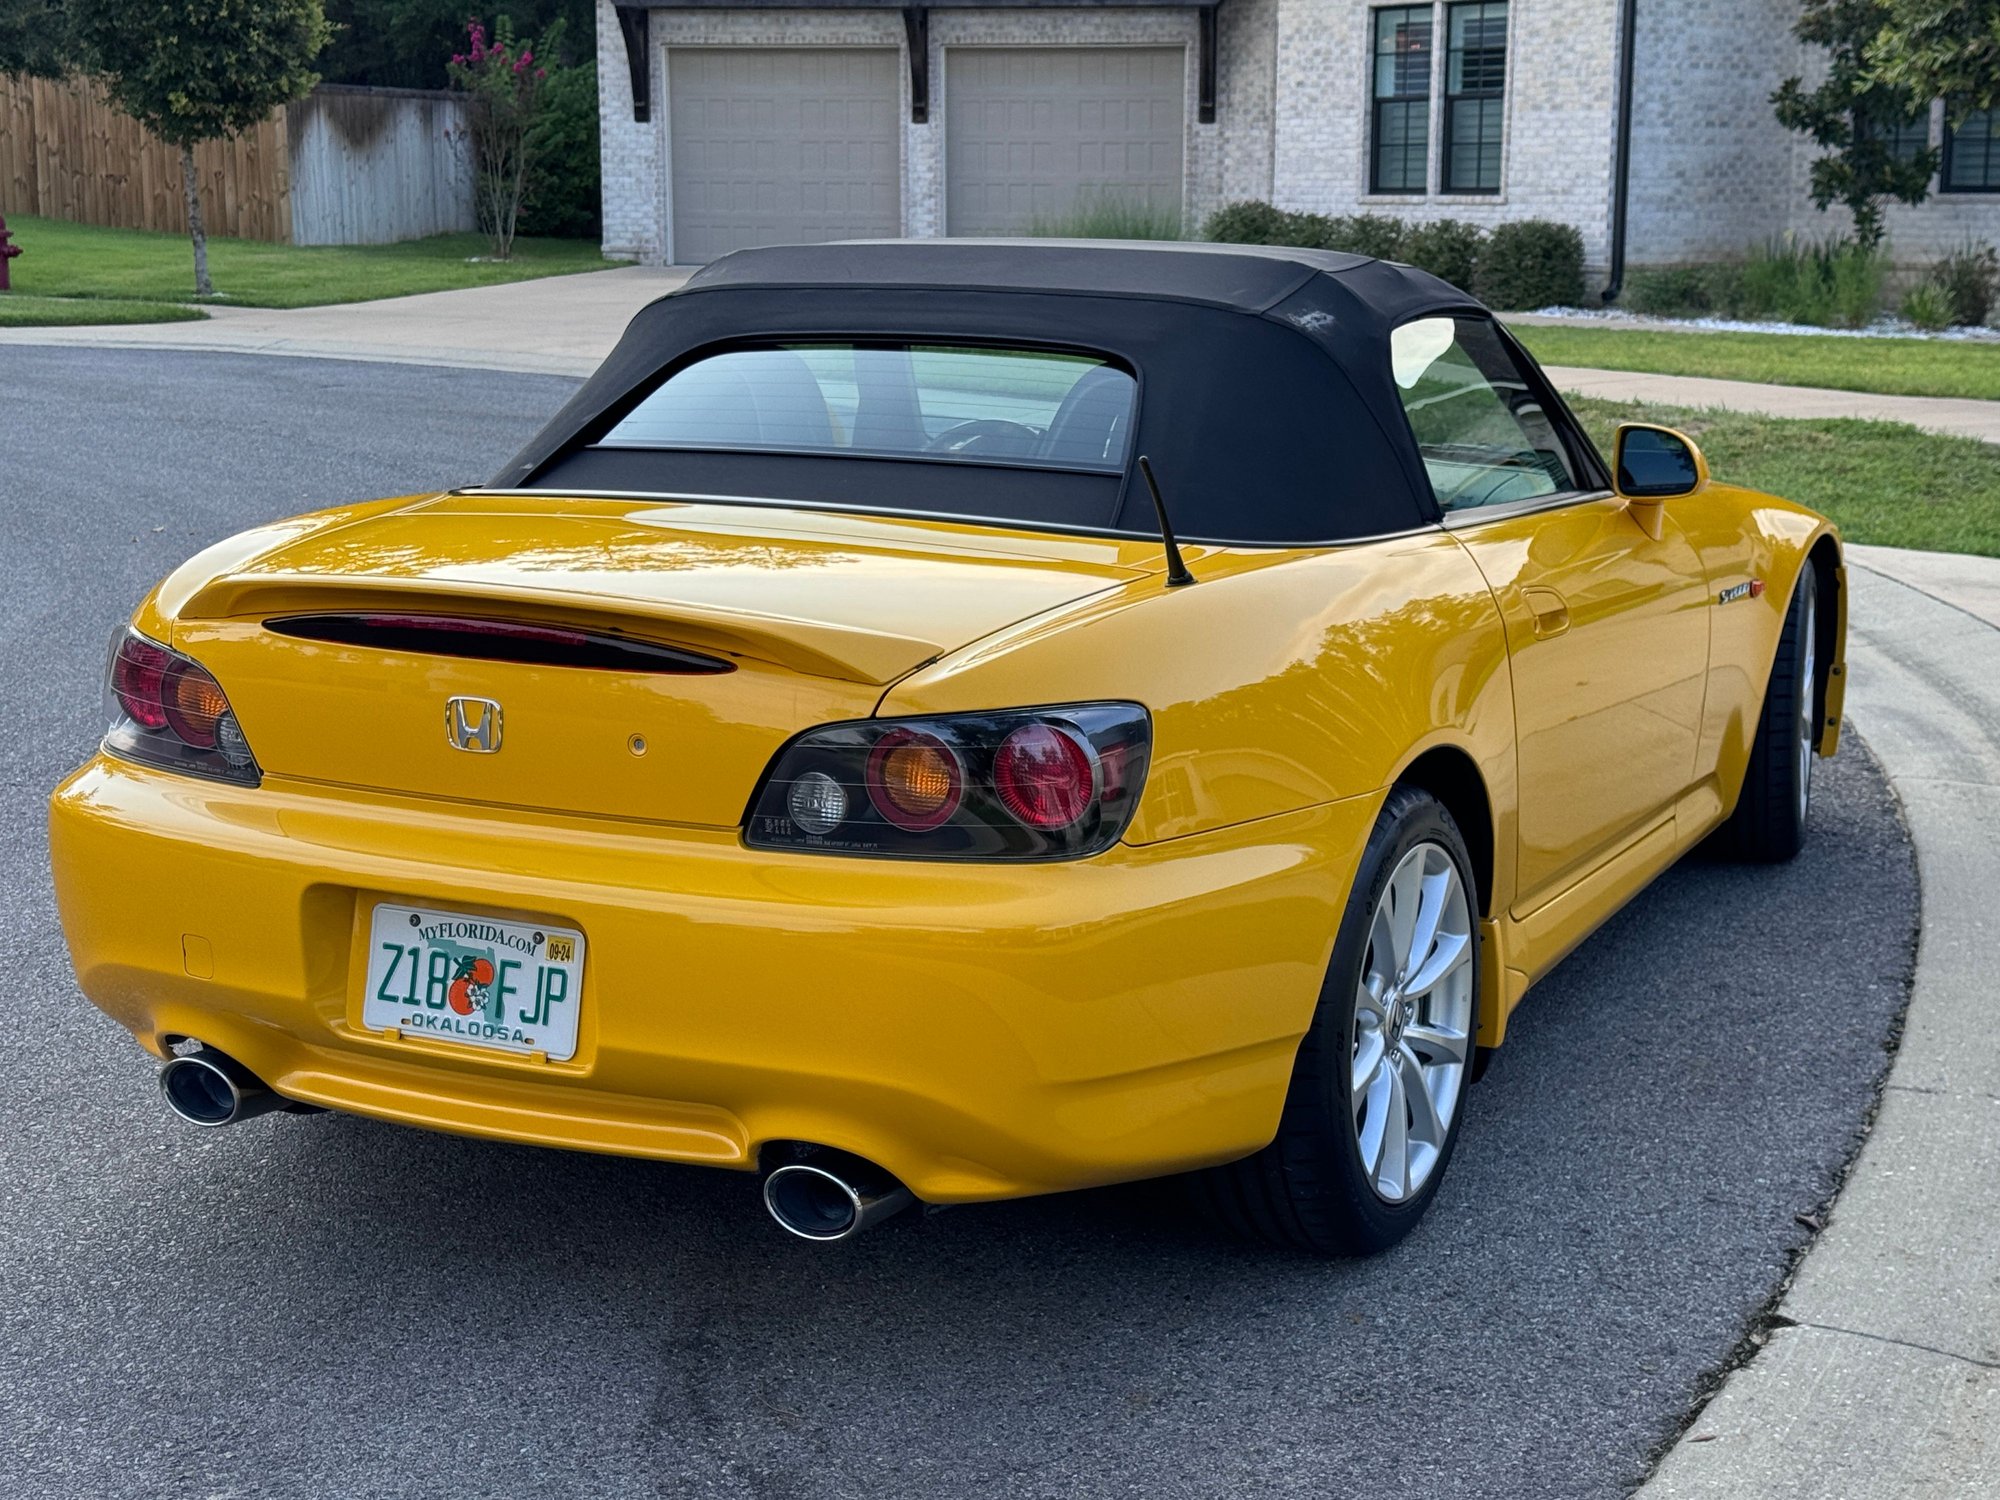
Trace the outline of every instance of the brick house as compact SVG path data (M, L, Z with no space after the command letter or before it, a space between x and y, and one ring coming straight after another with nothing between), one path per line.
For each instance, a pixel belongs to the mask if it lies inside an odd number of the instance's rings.
M1593 273L1603 277L1618 259L1621 141L1629 140L1623 247L1631 264L1667 264L1731 255L1778 231L1825 235L1848 227L1844 211L1816 212L1806 191L1813 146L1775 123L1768 99L1783 77L1810 71L1819 53L1792 38L1798 0L1438 0L1385 6L1361 0L978 0L895 8L846 1L780 6L758 0L598 0L606 251L650 262L699 262L744 244L888 235L1021 233L1098 194L1145 200L1195 223L1222 203L1252 198L1328 213L1381 212L1412 220L1554 218L1579 228ZM1953 132L1938 104L1901 137L1913 149L1941 142L1946 160L1932 200L1888 214L1897 260L1920 263L1971 236L2000 240L2000 118L1975 116Z

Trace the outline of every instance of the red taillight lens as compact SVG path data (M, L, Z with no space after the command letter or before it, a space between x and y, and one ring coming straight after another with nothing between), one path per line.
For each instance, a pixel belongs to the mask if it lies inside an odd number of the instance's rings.
M963 779L956 756L941 739L919 730L897 729L882 737L868 754L867 789L876 808L888 822L906 831L920 832L939 827L957 809L963 793Z
M750 847L942 860L1068 859L1101 853L1119 838L1134 815L1150 757L1151 721L1146 709L1136 703L1108 701L859 721L821 726L798 735L779 751L746 810L745 840Z
M145 728L155 730L165 727L168 721L164 703L164 678L176 659L171 652L135 634L127 633L120 642L113 659L111 674L113 691L120 707L127 716Z
M252 785L259 784L262 774L226 695L214 676L198 662L129 630L115 646L109 673L111 724L103 742L106 750L126 758L169 769Z
M1008 735L995 752L993 775L995 792L1004 807L1027 826L1040 830L1064 829L1078 822L1091 807L1095 793L1093 757L1083 744L1057 727L1039 721L1023 725Z

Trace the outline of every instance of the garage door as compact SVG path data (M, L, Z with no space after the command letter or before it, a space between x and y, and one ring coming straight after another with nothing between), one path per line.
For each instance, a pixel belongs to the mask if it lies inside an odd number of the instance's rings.
M960 235L1017 233L1057 219L1083 202L1108 197L1179 212L1182 202L1186 54L1182 48L951 48L947 53L947 232Z
M744 246L897 235L901 233L898 54L892 49L803 48L713 49L669 49L668 72L673 259L697 264Z

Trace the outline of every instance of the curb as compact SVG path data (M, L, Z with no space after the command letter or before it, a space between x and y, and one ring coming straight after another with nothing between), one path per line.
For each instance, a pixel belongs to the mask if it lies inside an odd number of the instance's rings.
M2000 588L2000 560L1857 547L1849 550L1852 608L1848 707L1899 799L1916 853L1922 897L1918 959L1900 1048L1889 1070L1877 1117L1822 1235L1812 1244L1778 1306L1768 1343L1726 1379L1639 1492L1643 1500L1869 1500L1914 1496L1989 1496L2000 1491L2000 1151L2000 1027L1994 1024L1989 955L2000 925L2000 711L2000 623L1979 606Z

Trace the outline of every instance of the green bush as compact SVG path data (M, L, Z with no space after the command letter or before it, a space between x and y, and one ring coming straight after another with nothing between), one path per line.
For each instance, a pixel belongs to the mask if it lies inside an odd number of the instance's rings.
M1927 280L1917 284L1906 293L1902 302L1902 314L1911 323L1921 330L1933 332L1941 331L1951 326L1954 312L1953 300L1945 289L1934 281Z
M1222 243L1283 244L1288 221L1298 217L1267 203L1256 201L1245 201L1227 205L1213 212L1201 227L1200 236L1203 240Z
M1951 304L1951 321L1958 325L1976 327L1986 325L2000 289L2000 256L1990 244L1968 241L1963 247L1937 262L1932 268L1929 279L1938 286Z
M1289 212L1284 214L1274 236L1268 243L1298 248L1323 249L1333 248L1332 242L1337 232L1336 221L1328 216L1305 212Z
M534 165L533 176L521 212L520 233L533 236L595 239L601 232L600 137L596 72L592 63L554 69L543 86L539 114L527 137Z
M1754 247L1743 270L1739 316L1776 319L1813 326L1864 327L1881 311L1888 263L1884 254L1848 239L1835 238L1816 242L1786 238Z
M1364 213L1332 219L1331 233L1322 248L1387 260L1402 259L1408 228L1402 221L1382 215Z
M1742 318L1750 316L1745 307L1745 266L1736 262L1721 262L1702 267L1702 277L1710 306L1715 314L1730 318Z
M1119 240L1182 240L1183 226L1178 209L1109 188L1080 192L1068 210L1061 214L1033 219L1027 232L1034 237Z
M1479 260L1474 291L1486 304L1500 310L1532 310L1547 306L1576 306L1584 301L1583 243L1580 233L1573 227L1542 220L1529 220L1500 225L1490 233Z
M1479 261L1487 235L1479 226L1462 221L1446 219L1411 227L1402 245L1401 258L1460 289L1470 291L1476 279Z
M1215 242L1264 244L1337 251L1381 258L1398 258L1408 229L1401 221L1381 215L1366 214L1336 217L1314 213L1286 211L1262 202L1240 202L1215 211L1201 227L1201 238Z
M1707 267L1635 268L1628 275L1623 295L1624 306L1632 312L1644 315L1668 317L1698 317L1714 312L1714 306Z

